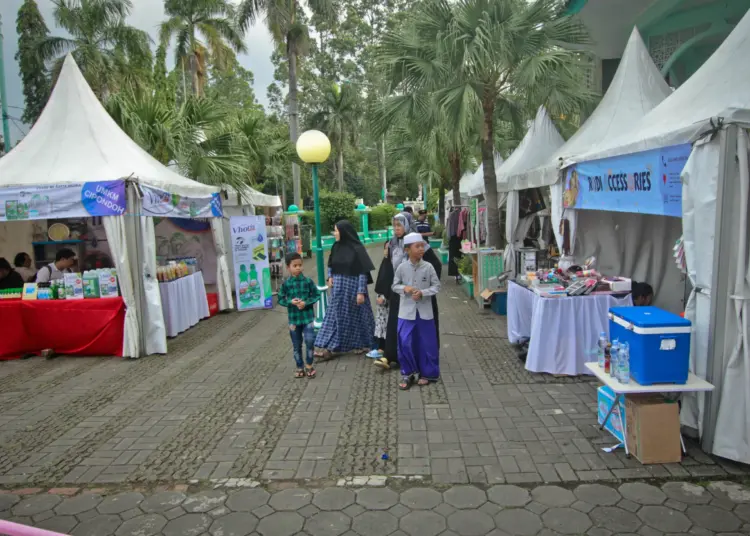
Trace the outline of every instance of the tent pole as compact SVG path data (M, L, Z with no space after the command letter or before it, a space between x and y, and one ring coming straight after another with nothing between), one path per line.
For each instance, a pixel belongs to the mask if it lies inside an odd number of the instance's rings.
M143 284L143 279L144 267L142 251L140 245L142 233L140 218L140 209L141 205L135 185L131 182L126 183L128 208L130 223L129 227L131 232L126 234L130 240L128 245L131 246L130 253L130 262L134 289L139 309L137 315L139 330L139 357L146 356L146 345L144 321L147 306L145 299Z
M706 380L715 386L714 390L705 394L701 446L706 453L712 453L715 436L715 430L723 384L725 337L724 327L727 315L727 298L730 292L729 274L728 251L737 245L731 243L732 229L737 223L732 221L733 211L729 210L735 190L725 183L734 176L733 171L738 166L735 159L738 133L736 125L730 125L719 133L720 141L719 174L717 180L715 236L712 277L710 292L710 320L708 334L708 351L706 371Z
M4 145L4 152L7 153L11 150L11 145L9 127L9 121L7 97L6 85L5 81L3 40L2 25L2 18L0 15L0 97L2 120L2 125Z

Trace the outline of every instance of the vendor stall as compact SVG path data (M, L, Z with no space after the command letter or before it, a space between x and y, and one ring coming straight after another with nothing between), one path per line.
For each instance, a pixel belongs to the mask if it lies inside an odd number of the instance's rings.
M639 191L644 191L642 169L632 170L627 167L628 163L641 161L657 151L662 157L689 144L689 158L681 174L681 206L676 216L681 215L688 272L693 288L684 314L693 324L691 354L692 372L716 386L713 393L686 398L682 406L682 423L699 431L704 451L750 464L750 393L747 388L750 376L750 284L748 214L750 195L748 161L750 117L749 62L737 60L750 55L750 14L746 14L723 43L693 76L628 130L570 161L566 165L609 164L612 174L638 180ZM664 211L670 210L678 184L658 166L649 169L652 188L663 195L656 198ZM671 263L671 247L662 252L664 263ZM582 185L584 197L592 191L585 180ZM614 191L608 182L606 192ZM670 166L668 158L661 166Z
M111 302L103 304L104 298L78 299L79 295L65 296L73 299L36 305L16 304L21 309L53 312L62 307L68 314L62 321L86 331L92 341L99 337L100 323L78 321L79 315L85 315L87 310L105 307L116 308L118 302L122 303L122 339L117 352L112 347L109 353L131 357L167 352L166 332L157 275L154 218L208 218L211 223L219 266L226 266L220 222L222 211L218 189L185 178L165 167L143 150L121 130L101 105L87 84L72 57L68 55L46 107L31 131L20 144L0 160L0 225L11 226L24 221L85 218L99 219L104 230L116 272L120 298L108 298ZM220 269L218 277L219 299L222 308L232 307L227 270ZM51 347L38 338L31 353L49 348L58 353L76 352L82 347L62 341ZM50 289L32 287L34 291L42 290L42 297L51 296ZM109 316L114 324L119 312Z

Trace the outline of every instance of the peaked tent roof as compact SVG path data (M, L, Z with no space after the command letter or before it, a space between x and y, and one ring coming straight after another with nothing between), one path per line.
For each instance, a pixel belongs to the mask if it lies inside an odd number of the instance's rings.
M171 170L152 157L123 132L103 107L88 85L70 53L66 58L56 85L41 115L27 136L0 161L0 188L72 184L93 181L117 180L130 177L142 183L179 195L205 197L220 190L183 177Z
M467 178L466 190L462 189L460 193L465 194L471 197L479 196L484 194L484 180L483 163L481 163L479 167L472 175L468 180ZM499 173L501 168L505 161L499 153L495 152L494 155L494 164L496 176L499 177Z
M710 58L682 85L660 104L622 134L595 147L587 153L565 161L566 165L653 149L687 142L696 135L710 127L708 123L712 118L722 118L726 122L736 122L750 124L750 89L747 84L750 77L750 32L750 12L748 12Z
M466 170L460 179L459 184L459 191L462 196L468 195L469 184L472 179L474 172ZM452 197L453 190L445 192L445 199L453 198Z
M616 73L607 91L596 109L575 134L544 163L534 169L528 170L510 178L512 181L525 182L530 187L546 186L554 184L558 179L558 169L562 160L568 160L589 151L596 145L618 136L622 131L627 130L671 94L672 90L666 83L654 63L638 31L635 27L631 34Z
M498 192L505 192L524 189L526 185L523 180L519 180L520 174L532 169L549 160L550 156L565 143L544 107L540 106L535 118L521 142L511 155L500 168L498 175Z
M223 195L223 206L238 206L249 205L271 207L282 207L280 196L276 195L265 194L247 185L241 194L231 187L225 187L221 190L227 195Z

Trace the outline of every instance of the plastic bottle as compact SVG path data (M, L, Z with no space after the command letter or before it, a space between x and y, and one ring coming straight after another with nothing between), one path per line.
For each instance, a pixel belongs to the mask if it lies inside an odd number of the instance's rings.
M619 340L615 339L612 343L610 354L611 357L610 368L609 372L612 377L617 378L618 369L619 349L620 345Z
M260 301L261 297L261 289L256 270L255 264L251 264L250 268L249 283L249 288L250 298L252 303L256 303Z
M250 302L251 296L250 298L249 285L250 287L248 274L246 270L246 267L243 263L240 267L239 280L239 298L242 303L246 305Z
M618 379L621 383L625 384L629 384L630 380L629 359L629 343L625 342L620 346L620 355L618 363L619 365L619 375Z
M271 298L273 291L272 291L270 270L268 266L267 266L262 269L263 296L266 300Z
M599 337L597 354L599 367L603 369L605 368L605 351L608 344L607 336L605 332L601 332Z

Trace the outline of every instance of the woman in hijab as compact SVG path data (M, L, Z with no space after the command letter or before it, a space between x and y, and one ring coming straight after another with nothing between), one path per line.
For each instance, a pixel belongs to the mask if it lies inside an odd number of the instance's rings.
M374 319L367 289L367 285L373 282L370 272L374 269L371 259L351 223L342 219L335 226L333 234L336 241L332 248L328 264L328 284L331 291L331 297L322 326L316 338L315 347L323 350L317 353L320 359L325 360L332 358L334 352L343 353L351 351L366 352L371 346L374 329Z
M399 371L397 347L397 340L398 314L400 299L399 295L390 291L393 281L396 268L402 263L408 261L403 244L404 236L412 232L413 220L410 214L405 212L396 215L393 220L394 236L388 244L387 262L383 262L380 268L375 289L378 294L388 292L388 315L387 334L385 342L384 356L374 362L375 366L385 370L394 369ZM433 265L439 278L441 277L442 265L434 251L427 245L423 259ZM437 297L432 296L432 304L436 329L438 333L438 348L439 346L439 322Z

